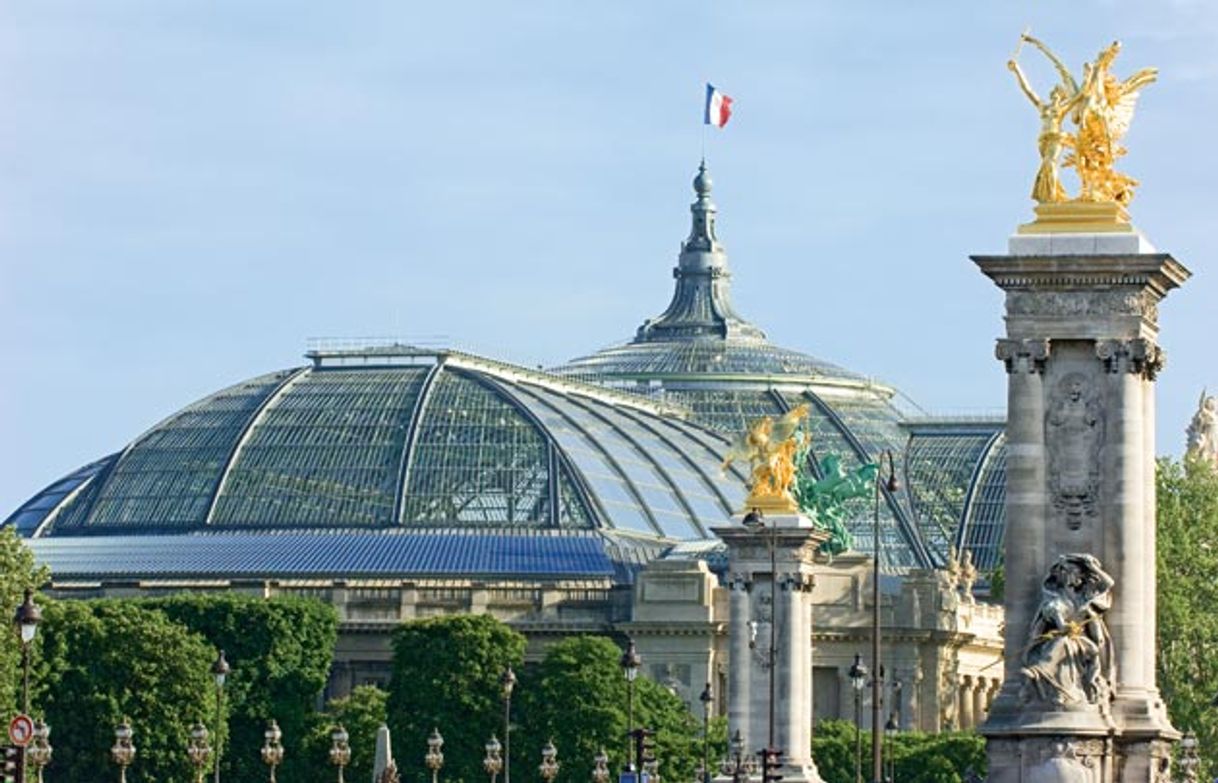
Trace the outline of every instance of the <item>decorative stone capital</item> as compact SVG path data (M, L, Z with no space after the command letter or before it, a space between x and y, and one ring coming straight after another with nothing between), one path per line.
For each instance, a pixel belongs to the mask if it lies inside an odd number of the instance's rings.
M1027 373L1042 373L1050 352L1049 339L999 339L996 344L995 353L996 358L1003 362L1008 374L1020 372Z
M1135 338L1128 340L1119 340L1113 339L1097 341L1095 347L1096 355L1104 364L1107 371L1112 374L1131 373L1153 381L1165 363L1165 352L1158 346L1146 338Z
M813 587L813 580L810 574L806 574L799 572L788 572L779 575L778 584L783 591L796 592L810 592Z
M751 579L745 573L735 572L730 574L727 580L727 586L730 591L737 592L737 591L750 592L753 584Z

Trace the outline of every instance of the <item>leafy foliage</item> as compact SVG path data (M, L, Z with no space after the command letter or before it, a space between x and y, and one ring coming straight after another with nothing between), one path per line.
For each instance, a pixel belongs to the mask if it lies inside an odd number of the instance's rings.
M445 739L444 781L479 783L486 778L481 763L484 745L493 733L503 741L503 706L498 679L509 664L519 671L525 648L525 637L485 614L430 618L402 624L394 634L392 675L387 702L388 722L398 747L419 747L434 728L438 728ZM414 767L404 763L401 768Z
M890 762L894 767L895 779L904 783L961 783L970 769L983 777L986 769L985 743L983 738L970 732L952 732L936 734L917 732L900 732L892 737L883 737L886 775ZM822 778L828 783L852 783L855 779L856 748L854 724L846 721L823 721L818 723L813 743L813 755ZM861 735L861 757L862 777L868 781L871 777L871 733L864 731Z
M540 747L551 738L558 750L564 779L590 780L594 757L602 748L609 754L611 770L621 769L626 759L627 706L627 683L618 664L621 649L605 637L581 636L563 640L549 649L541 665L531 672L522 695L522 753L531 769L540 759ZM634 726L656 729L655 745L661 779L692 780L701 756L701 726L675 695L642 675L634 683Z
M282 730L285 755L280 777L285 780L314 780L325 759L310 755L308 737L315 729L317 700L327 681L337 635L337 614L331 606L315 600L292 598L265 599L234 594L198 594L184 593L143 602L206 638L214 648L223 649L232 668L223 693L230 715L221 771L223 778L256 781L266 775L259 754L268 720L276 718Z
M375 686L357 686L349 696L327 702L326 713L317 716L307 744L306 755L314 770L308 779L316 781L328 781L334 778L326 762L331 744L330 731L337 723L347 729L352 756L344 777L350 781L371 781L375 757L375 742L378 728L386 722L387 692ZM396 750L397 763L404 768L417 767L415 756L421 758L425 750L425 741L418 742L424 749L415 753L415 746L405 747L399 744Z
M45 567L36 566L32 552L24 545L12 526L0 529L0 614L0 619L7 632L13 611L23 602L25 588L33 589L49 580L49 573ZM19 705L20 685L20 644L7 642L0 644L0 707L6 715L15 712ZM43 600L35 594L34 601L41 604Z
M1218 571L1218 472L1198 460L1181 461L1159 460L1157 474L1157 496L1158 682L1174 726L1197 733L1202 761L1199 779L1210 780L1218 770L1218 720L1213 707L1218 680L1218 616L1212 609L1218 605L1218 582L1213 578Z
M132 783L186 783L194 777L185 750L189 726L199 719L212 730L216 724L214 687L209 670L215 651L199 636L167 618L163 613L123 600L48 602L39 631L42 651L37 682L36 712L44 712L55 750L53 763L44 770L48 782L94 780L110 765L108 750L114 740L113 729L125 715L130 718L138 754L127 776Z

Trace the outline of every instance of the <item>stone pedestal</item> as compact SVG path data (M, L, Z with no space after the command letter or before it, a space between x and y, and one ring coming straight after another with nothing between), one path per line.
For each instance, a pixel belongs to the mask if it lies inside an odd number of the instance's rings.
M729 737L739 730L751 755L769 744L782 750L784 783L821 783L810 752L813 711L812 688L812 609L813 563L817 547L829 537L802 515L770 513L764 517L765 529L755 532L742 526L740 516L733 517L733 525L713 530L728 546L730 599L728 693ZM771 703L771 674L774 698Z
M1008 399L1005 570L1005 681L981 730L989 740L990 779L1002 783L1036 783L1067 780L1082 783L1153 783L1176 733L1168 721L1154 678L1155 616L1154 378L1164 363L1158 339L1157 303L1190 274L1167 254L1157 253L1139 233L1020 234L1011 238L1008 256L973 256L981 271L1006 292L1006 334L995 351L1009 374ZM1021 664L1048 570L1058 556L1070 553L1095 555L1115 581L1106 618L1115 664L1111 696L1050 709L1021 693Z

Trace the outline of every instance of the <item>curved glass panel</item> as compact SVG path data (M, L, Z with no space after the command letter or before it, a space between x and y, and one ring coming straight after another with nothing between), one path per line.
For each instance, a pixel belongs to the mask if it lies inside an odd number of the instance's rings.
M389 369L339 369L313 370L299 379L266 409L250 432L218 498L211 524L218 526L330 526L335 527L391 525L402 452L413 408L427 373L428 367L406 367Z
M32 535L45 518L84 483L92 479L107 468L119 457L117 453L83 467L51 485L20 507L2 525L13 525L19 534L26 536ZM69 506L77 505L74 500Z
M972 551L975 564L982 572L992 571L1003 559L1005 524L1005 475L1007 455L1005 434L997 440L991 449L973 490L964 524L964 534L963 547Z
M910 439L905 466L908 488L918 526L924 542L945 560L950 546L954 545L964 512L964 505L974 473L993 435L992 431L955 432L945 429L915 432Z
M760 340L705 339L684 341L634 342L608 348L591 355L575 359L550 371L559 375L593 379L600 377L622 377L731 374L824 377L851 380L866 380L862 376L830 363Z
M203 523L213 494L236 444L251 417L292 371L282 371L243 382L212 395L178 412L142 437L121 457L98 494L85 525L167 528L191 527Z
M548 444L532 423L512 405L475 381L445 370L437 378L425 406L410 461L409 476L403 508L403 524L430 524L456 521L463 524L505 526L546 526L550 524ZM569 513L559 516L562 526L587 526L587 515L573 516Z
M746 430L752 422L764 416L780 415L783 411L770 394L763 390L680 389L664 391L664 400L686 407L694 413L694 420L702 425L733 436Z
M597 442L582 425L588 416L585 411L574 417L561 408L561 398L534 387L518 386L513 389L517 397L543 424L589 484L615 528L651 535L658 532L652 525L638 498L623 474L610 460Z

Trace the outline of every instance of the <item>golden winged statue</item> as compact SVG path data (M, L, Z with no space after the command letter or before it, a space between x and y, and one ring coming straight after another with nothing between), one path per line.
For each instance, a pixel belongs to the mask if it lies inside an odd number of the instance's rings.
M750 493L746 501L746 507L767 511L794 512L798 510L798 504L791 492L796 476L795 455L800 442L799 425L808 414L808 405L803 403L776 419L767 416L753 422L748 430L734 439L722 465L725 472L735 460L748 460L751 467Z
M1114 170L1115 163L1127 153L1121 142L1129 128L1141 89L1157 79L1157 68L1144 68L1121 82L1111 72L1112 63L1120 51L1120 42L1115 42L1101 50L1095 61L1084 64L1081 82L1075 79L1059 58L1037 39L1026 33L1021 36L1019 46L1028 43L1045 55L1059 75L1061 81L1051 89L1047 99L1041 99L1031 87L1018 62L1019 47L1007 64L1025 95L1038 111L1042 121L1038 144L1041 161L1032 190L1032 198L1042 205L1072 202L1115 204L1122 208L1132 200L1137 181L1128 175ZM1059 179L1059 165L1075 168L1081 184L1079 195L1070 200ZM1073 133L1063 130L1067 118L1076 126Z

